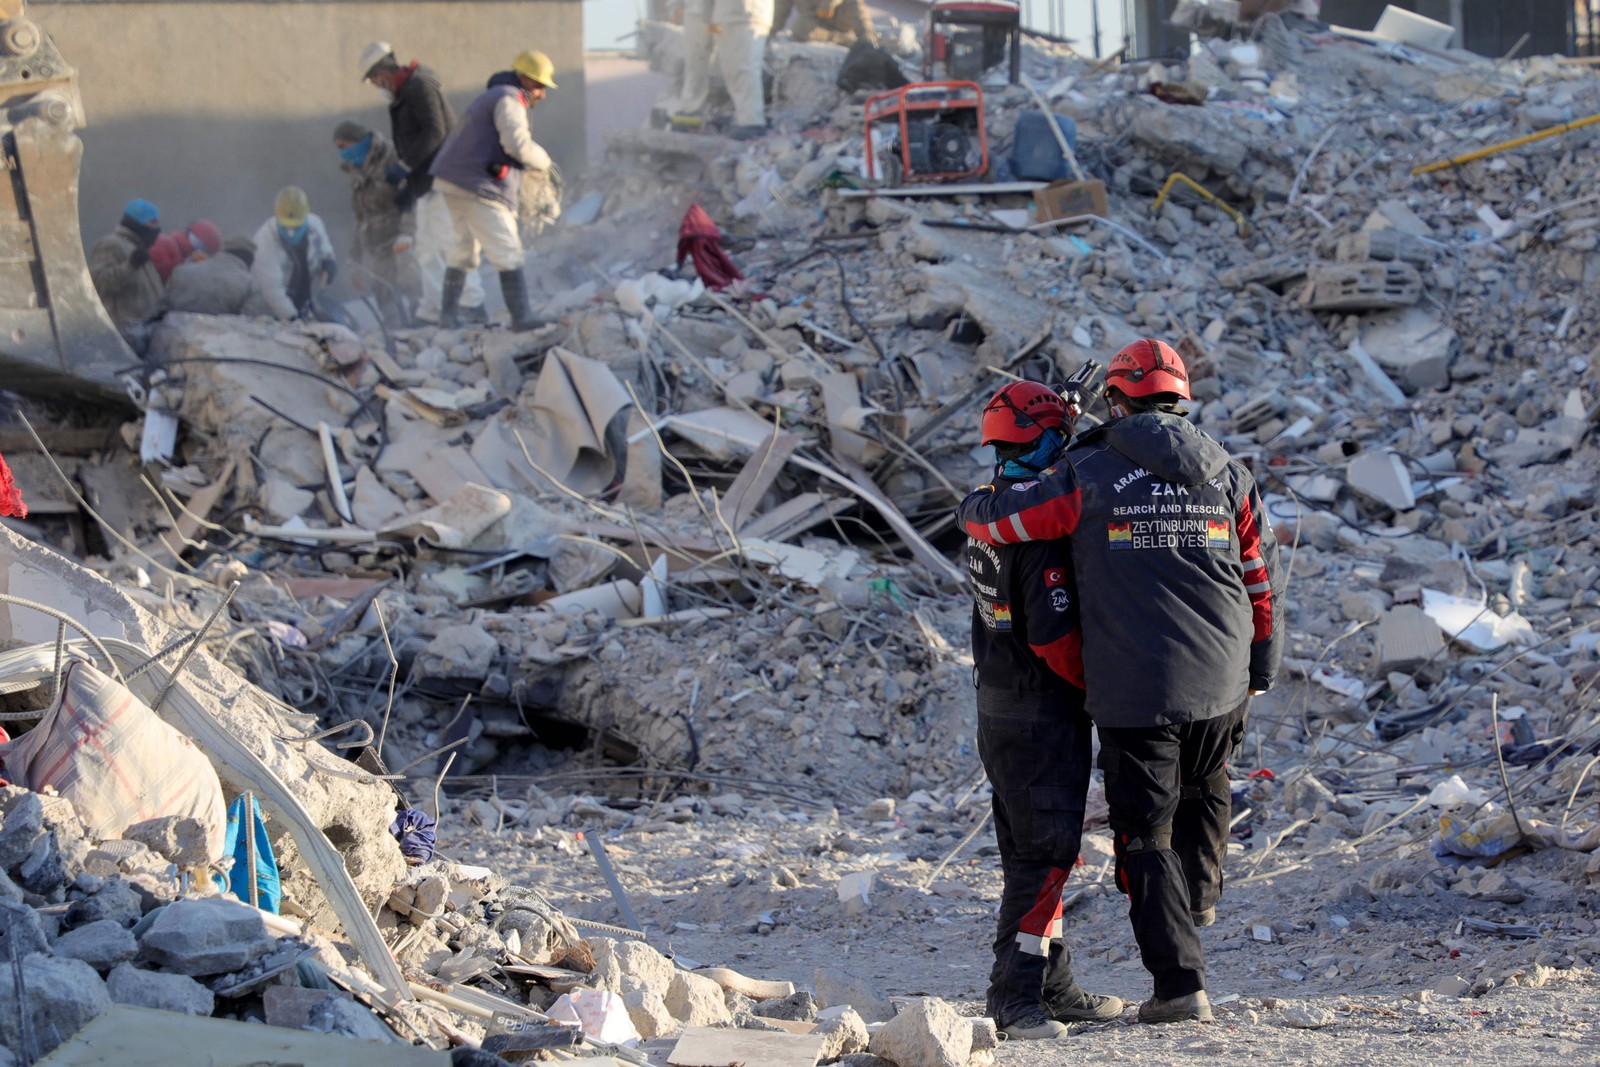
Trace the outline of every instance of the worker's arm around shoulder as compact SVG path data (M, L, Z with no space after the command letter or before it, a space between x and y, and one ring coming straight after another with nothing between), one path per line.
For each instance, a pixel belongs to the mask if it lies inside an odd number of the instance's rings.
M1009 487L997 490L992 486L979 487L958 506L958 522L968 535L990 544L1001 545L1038 540L1054 540L1067 537L1075 531L1082 511L1082 496L1072 466L1064 459L1042 472L1037 480L1012 483Z
M1079 689L1084 688L1081 632L1073 571L1068 545L1060 541L1032 543L1010 550L1018 554L1011 572L1011 598L1022 606L1026 642L1030 649L1058 676Z
M1253 692L1264 692L1272 685L1281 661L1284 641L1281 605L1283 590L1277 543L1267 512L1253 478L1235 464L1241 482L1236 514L1236 527L1245 586L1252 613L1252 632L1248 688Z

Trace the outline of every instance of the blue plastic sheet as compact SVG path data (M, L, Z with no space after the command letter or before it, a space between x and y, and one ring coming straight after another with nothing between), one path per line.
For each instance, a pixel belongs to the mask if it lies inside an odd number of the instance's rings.
M263 910L277 914L280 907L282 892L279 870L267 833L258 802L252 796L249 814L249 832L244 829L246 796L241 794L230 806L225 842L225 853L235 860L224 888L246 903L251 903L249 845L252 835L255 843L256 905ZM222 876L216 876L220 884Z

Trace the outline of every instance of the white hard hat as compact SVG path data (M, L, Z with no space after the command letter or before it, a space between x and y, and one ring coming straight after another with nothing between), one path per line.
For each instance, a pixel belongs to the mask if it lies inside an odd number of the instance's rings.
M384 59L393 55L394 49L388 42L379 40L368 43L362 50L359 61L359 74L360 80L365 81L375 66Z

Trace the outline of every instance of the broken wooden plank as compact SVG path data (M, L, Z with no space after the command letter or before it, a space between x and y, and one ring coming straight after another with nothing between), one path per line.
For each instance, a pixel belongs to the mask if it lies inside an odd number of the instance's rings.
M754 518L739 530L740 534L780 541L788 540L855 506L851 500L841 497L830 498L814 491L801 494Z
M824 1042L821 1036L738 1029L714 1029L710 1027L687 1027L667 1059L671 1067L741 1067L757 1065L764 1067L815 1067Z
M190 540L193 540L222 497L231 487L236 466L235 461L230 459L225 465L221 473L213 483L200 489L191 496L186 504L179 503L175 530L163 530L158 537L173 561L180 556Z
M765 445L755 450L722 498L723 515L733 529L740 530L753 515L760 502L780 474L785 463L804 439L801 435L787 432L776 432Z
M449 1053L397 1043L355 1040L343 1034L318 1033L118 1004L94 1019L38 1063L40 1067L114 1067L137 1063L159 1063L166 1067L246 1067L263 1064L337 1063L351 1067L447 1067L452 1062Z
M862 199L874 197L951 197L963 195L997 195L1030 193L1049 183L1034 181L1015 181L1002 183L983 183L933 184L872 189L841 189L836 191L842 199Z
M321 576L306 577L274 578L269 576L269 580L282 587L297 600L308 600L322 595L343 599L357 597L393 580L389 577L374 578Z
M54 429L40 427L38 432L46 447L55 455L91 455L99 452L121 447L121 438L116 429L101 428L81 429ZM25 430L2 429L0 433L0 453L9 454L38 452L38 446Z

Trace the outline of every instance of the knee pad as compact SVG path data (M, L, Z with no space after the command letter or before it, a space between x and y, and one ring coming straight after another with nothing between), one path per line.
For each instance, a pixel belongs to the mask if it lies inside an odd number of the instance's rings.
M1127 834L1121 836L1122 850L1126 856L1172 850L1172 824L1168 823L1150 829L1140 834Z
M1231 800L1231 785L1225 766L1205 778L1197 780L1185 780L1180 783L1180 798L1185 799L1203 799L1208 796L1220 800Z

